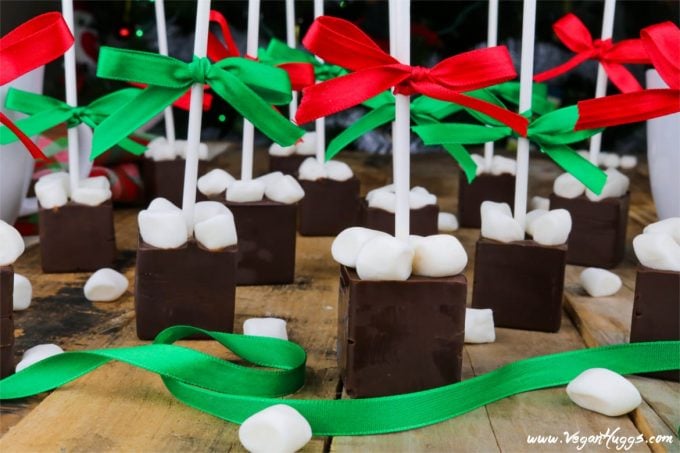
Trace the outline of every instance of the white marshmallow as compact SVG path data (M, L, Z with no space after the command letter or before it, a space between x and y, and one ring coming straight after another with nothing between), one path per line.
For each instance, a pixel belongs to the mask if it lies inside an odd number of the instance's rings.
M41 181L45 182L50 181L59 181L62 185L68 197L71 195L70 178L69 173L63 171L47 174L39 178L38 182L36 184Z
M476 169L476 176L478 176L483 173L486 172L486 162L484 158L484 157L478 154L471 154L471 158L473 159L477 166Z
M351 179L354 175L352 170L350 166L343 162L339 161L334 161L332 160L325 163L325 168L328 178L332 180L339 181L345 181Z
M272 144L269 148L269 155L274 156L280 156L280 157L293 155L296 149L295 145L287 146L284 147L276 143L272 143Z
M578 150L577 153L582 157L587 160L590 160L590 154L588 150ZM599 159L598 160L599 162Z
M414 249L414 256L412 266L414 275L433 277L443 277L456 275L462 273L467 264L468 258L464 248L458 239L451 235L442 234L424 237L417 240Z
M458 230L459 226L459 223L457 218L454 214L445 212L440 212L438 215L438 230L445 232L452 232Z
M159 136L150 141L147 146L147 149L144 154L147 158L153 159L155 161L174 160L177 156L177 147L170 144L167 140L165 136Z
M186 154L188 142L185 140L175 140L175 150L176 154L184 159L186 158ZM198 158L201 160L208 160L208 148L206 143L200 142L198 150Z
M16 367L16 371L17 373L30 366L49 357L60 354L64 352L62 348L55 344L41 344L28 349L24 353L21 360Z
M13 311L19 311L27 309L30 306L32 298L32 286L30 281L24 276L14 272L14 276L13 283L14 281L13 298Z
M68 201L68 195L62 183L59 179L53 178L48 179L42 178L35 184L34 191L41 207L45 209L50 209L60 207L66 205Z
M262 182L266 185L279 178L285 175L283 173L279 171L275 171L275 172L268 173L260 176L254 179Z
M429 192L425 189L421 187L416 187L410 190L409 197L409 205L410 209L419 209L429 205L435 205L437 202L437 197Z
M365 198L367 202L370 202L373 197L377 194L381 192L387 192L394 193L395 189L394 188L394 184L390 184L382 187L379 187L368 192Z
M111 268L103 268L98 270L89 277L84 287L84 294L87 299L91 301L102 302L107 302L114 301L121 297L127 290L129 283L126 277L122 274Z
M524 230L513 217L508 204L488 201L484 201L480 207L481 215L481 233L482 237L496 240L502 242L510 242L524 239Z
M181 209L165 198L161 197L157 197L151 201L147 209L149 211L181 211Z
M293 453L301 449L311 440L312 434L311 427L305 418L295 409L287 405L279 404L269 407L248 417L239 428L239 439L244 448L252 453Z
M619 164L620 168L625 169L630 169L634 168L637 164L637 157L633 155L625 155L620 157L620 161Z
M362 227L350 227L339 233L332 243L331 251L333 259L340 264L350 267L356 267L356 262L358 254L367 241L377 236L382 235L390 236L383 232Z
M181 247L187 242L188 234L187 225L182 211L178 210L159 211L151 210L141 210L138 216L138 223L140 234L144 242L154 247L165 249L169 249Z
M644 228L643 233L648 234L656 234L661 233L670 234L679 245L680 243L680 217L673 217L656 222L648 225Z
M74 202L89 206L96 206L100 205L111 198L112 194L110 190L105 188L93 188L79 186L74 190L72 192L72 199Z
M304 191L300 185L294 177L290 175L284 175L284 176L273 180L265 187L265 196L272 201L288 204L296 203L304 197Z
M226 191L230 184L234 182L235 178L225 171L221 169L214 169L197 179L197 189L203 194L207 196L219 194Z
M396 197L395 193L385 190L381 190L371 194L371 198L367 199L369 207L382 209L388 212L393 213L395 212L396 201Z
M512 212L509 204L505 203L496 202L490 201L483 201L480 207L480 214L483 218L485 214L492 210L498 211L503 214L512 217Z
M586 197L592 201L599 201L606 198L615 197L620 197L626 194L628 190L630 182L629 178L614 168L610 168L605 171L607 175L607 180L605 186L604 186L600 195L596 195L591 190L586 190Z
M223 204L219 202L213 201L203 201L195 204L194 211L194 223L195 225L216 216L221 215L227 215L233 217L230 210Z
M563 173L555 179L553 186L553 192L560 197L571 199L579 197L585 192L586 188L581 182L569 173Z
M534 232L533 227L533 223L540 217L548 213L548 210L540 209L534 209L526 214L525 223L525 230L527 234L533 236Z
M642 265L651 269L680 272L680 246L673 238L670 234L662 233L644 233L633 238L633 246L635 254Z
M630 412L639 406L642 402L640 393L632 383L619 374L604 368L591 368L580 374L570 382L566 388L566 392L571 400L580 407L612 417L623 415Z
M315 157L306 158L300 166L298 172L298 176L300 180L307 180L314 181L320 179L327 178L327 172L325 167L323 163L319 162Z
M613 153L603 153L604 155L599 160L601 161L601 165L606 168L615 168L619 167L620 163L620 155Z
M194 231L196 239L201 245L210 250L217 250L237 244L237 234L234 219L231 212L227 210L227 214L220 214L195 224Z
M480 309L466 308L465 321L465 326L464 343L491 343L495 341L495 328L492 309Z
M540 216L532 222L533 239L539 244L549 246L565 244L566 243L572 227L572 220L569 211L562 209L556 209L550 211L545 214Z
M317 133L313 131L305 133L299 142L295 146L295 150L297 154L304 155L315 155L316 151Z
M506 173L513 175L517 174L516 173L516 169L517 165L515 160L498 155L494 155L492 161L491 168L486 170L494 175L500 175Z
M241 180L237 180L231 183L226 193L226 200L233 202L252 202L261 201L265 193L266 184L262 181L256 179L247 181Z
M25 249L25 244L21 235L15 228L4 221L0 220L0 266L11 265L21 256Z
M97 176L95 177L89 177L79 181L79 187L84 188L82 187L88 188L105 189L110 190L111 186L109 181L107 177L103 176Z
M546 210L546 211L550 209L550 202L549 198L539 196L535 196L531 198L530 203L530 209L534 210L539 209Z
M621 288L622 282L619 276L607 270L598 268L590 267L582 271L579 278L581 284L587 293L593 297L604 297L613 295Z
M278 338L284 340L288 340L286 325L286 321L279 318L268 317L266 318L250 318L245 321L243 325L243 331L244 335L260 336L267 337Z
M368 240L359 252L356 261L356 270L360 279L365 280L394 281L404 281L408 279L411 274L414 251L410 245L388 235L379 235Z

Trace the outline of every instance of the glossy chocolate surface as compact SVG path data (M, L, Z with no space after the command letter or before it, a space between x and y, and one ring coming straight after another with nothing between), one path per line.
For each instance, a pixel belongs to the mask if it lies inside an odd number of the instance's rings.
M479 175L474 179L472 183L468 183L464 173L461 172L459 176L458 211L458 217L461 227L476 228L481 228L481 219L480 208L483 201L490 201L508 203L512 210L514 205L515 183L515 176L507 173L496 175L485 173Z
M300 184L305 192L305 196L299 203L299 231L302 236L335 236L345 229L359 224L360 202L359 192L360 188L359 180L354 177L346 181L336 181L329 179L320 179L315 181L299 180Z
M438 223L439 205L428 205L421 208L410 210L410 234L415 235L426 236L438 234ZM362 208L363 227L385 232L394 236L394 227L395 225L394 214L380 208L369 207L364 199L361 204Z
M285 174L297 177L299 168L305 159L315 156L311 155L307 155L293 154L289 156L275 156L269 155L269 172L279 171Z
M185 159L178 157L173 160L159 161L155 161L149 158L142 158L141 172L144 188L144 196L147 204L155 198L162 197L167 199L177 206L182 206ZM199 166L198 175L202 175L207 172L208 166L205 161L199 161Z

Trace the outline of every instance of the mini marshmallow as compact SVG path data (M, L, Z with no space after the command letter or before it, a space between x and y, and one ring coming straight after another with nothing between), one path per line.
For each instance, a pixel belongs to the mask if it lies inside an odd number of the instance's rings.
M637 164L637 157L632 155L625 155L620 157L620 161L619 164L620 168L625 169L630 169L634 168Z
M331 160L325 163L325 168L328 178L335 181L345 181L351 179L354 175L352 170L349 165L343 162Z
M563 173L555 179L553 186L553 192L560 197L571 199L581 196L585 192L586 188L581 182L569 173Z
M478 154L471 154L471 157L477 166L476 169L476 176L478 176L486 171L486 162L483 156L482 156Z
M157 197L151 201L147 209L149 211L181 211L181 209L165 198L161 197Z
M325 167L323 163L318 161L315 157L306 158L300 166L298 172L298 176L300 180L307 180L314 181L320 179L327 178L327 173Z
M17 373L30 366L36 363L55 355L61 354L64 352L62 348L55 344L41 344L28 349L24 353L21 360L16 367L16 371Z
M633 246L635 254L642 265L651 269L680 272L680 246L673 238L670 234L664 233L644 233L633 238Z
M307 420L295 409L287 405L278 404L269 407L248 417L239 428L239 439L244 448L252 453L293 453L301 449L312 439L312 429Z
M105 189L110 190L111 186L109 181L107 177L103 176L98 176L94 177L89 177L79 181L79 187L84 188L88 188Z
M619 276L607 270L593 267L589 267L582 271L579 278L581 284L587 293L593 297L604 297L613 295L621 288L622 282Z
M619 374L604 368L591 368L581 373L568 384L566 391L570 399L580 407L609 416L615 417L629 413L640 405L642 401L639 391L632 383Z
M648 225L644 228L643 233L648 234L657 234L659 233L670 234L679 245L680 243L680 217L673 217L656 222Z
M276 143L272 143L272 144L269 148L269 155L274 156L284 157L285 156L289 156L295 153L295 149L296 149L295 145L287 146L284 147Z
M362 227L350 227L339 233L332 243L331 252L333 259L340 264L350 267L356 267L356 262L358 254L367 241L377 236L382 235L390 236L383 232Z
M21 235L15 228L4 221L0 220L0 266L11 265L21 256L25 249L25 244Z
M550 208L550 201L548 198L539 196L535 196L531 198L530 203L530 209L535 210L540 209L548 211Z
M414 254L412 266L414 275L430 277L443 277L456 275L462 272L467 264L468 258L463 246L457 238L450 235L442 234L419 238L415 243L414 250Z
M542 245L551 246L565 244L569 236L572 226L572 220L569 211L562 209L554 209L540 216L532 222L531 228L533 232L532 236L535 241Z
M216 216L221 215L225 215L233 217L231 211L223 204L219 202L213 201L203 201L195 204L194 211L194 224L197 224Z
M214 216L195 224L194 229L194 234L197 240L201 245L210 250L217 250L237 244L237 234L234 219L231 212L227 210L228 214L221 214Z
M481 233L482 237L496 240L502 242L510 242L524 239L524 230L512 216L509 206L505 203L499 203L488 201L484 201L480 207L481 215Z
M615 168L619 167L620 163L620 155L613 153L602 153L604 154L599 160L602 166L606 168Z
M491 343L495 341L495 328L492 309L480 309L466 308L465 321L465 326L464 343Z
M77 203L89 206L96 206L100 205L111 198L112 194L109 189L101 188L93 188L79 186L72 191L72 200Z
M496 210L505 215L512 217L512 212L509 204L505 203L489 201L483 201L480 207L480 213L482 218L486 213L492 210Z
M591 190L586 190L586 197L592 201L598 201L612 197L620 197L626 194L628 190L630 182L629 178L614 168L610 168L605 171L607 175L607 180L605 186L604 186L600 195L596 195Z
M203 194L207 196L219 194L226 191L230 184L234 182L235 178L225 171L221 169L214 169L197 179L197 189Z
M68 198L71 194L70 177L67 172L61 171L63 172L58 172L47 174L39 178L38 182L36 184L43 180L43 182L50 181L59 181L62 185Z
M421 187L414 187L409 193L409 205L410 209L419 209L429 205L435 205L437 202L437 197L429 192L425 189Z
M186 221L181 210L169 210L165 211L147 210L141 210L138 216L138 223L140 234L144 242L154 247L165 249L169 249L181 247L187 242L188 232Z
M175 140L175 148L176 154L184 159L186 158L186 154L188 143L186 140ZM200 142L198 150L198 158L201 160L208 160L208 148L206 143Z
M526 214L525 223L525 230L527 234L533 236L534 232L533 227L533 223L540 217L548 213L548 210L540 209L534 209Z
M454 214L445 212L440 212L438 215L438 230L445 232L452 232L458 230L459 226L459 223L457 218Z
M35 193L41 207L45 209L50 209L60 207L66 205L68 201L68 194L62 183L59 179L53 178L48 179L42 178L35 184L34 189Z
M284 340L288 340L286 325L286 321L282 319L270 317L265 318L250 318L245 321L243 325L243 331L244 335L261 336L265 337L278 338Z
M315 155L316 151L317 132L306 132L303 136L299 142L295 146L295 153L302 155Z
M89 277L84 287L84 295L88 300L98 302L107 302L114 301L121 297L127 290L129 283L126 277L122 274L111 268L103 268L98 270Z
M266 185L285 175L283 173L279 171L275 171L275 172L268 173L260 176L254 179L262 182Z
M506 173L513 175L517 174L516 173L516 169L517 165L515 160L498 155L494 155L492 161L491 168L486 170L494 175L500 175Z
M411 274L414 251L410 245L388 235L379 235L368 240L359 252L356 261L356 270L360 279L365 280L390 281L404 281L408 279Z
M159 136L150 141L147 146L147 149L144 154L147 158L157 161L174 160L177 156L177 146L172 146L164 136Z
M390 184L382 187L379 187L368 192L365 198L367 202L371 203L370 202L373 197L379 193L383 192L387 192L394 193L395 189L394 188L394 184Z
M13 311L19 311L27 309L30 306L32 298L32 286L30 281L24 276L14 272L14 276L13 283L14 281L13 298Z
M268 199L278 202L288 204L292 204L297 202L303 198L305 194L304 191L296 179L290 175L285 175L281 177L273 180L268 185L267 183L265 190L265 194Z
M233 202L252 202L261 201L264 197L266 185L263 181L257 179L245 181L241 180L237 180L231 183L226 193L226 200Z
M396 197L395 193L386 190L382 190L373 193L370 199L367 198L369 207L382 209L388 212L393 213L395 212L396 201Z

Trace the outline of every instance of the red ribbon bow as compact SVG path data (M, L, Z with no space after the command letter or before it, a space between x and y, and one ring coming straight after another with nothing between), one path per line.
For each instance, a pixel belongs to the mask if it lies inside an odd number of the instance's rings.
M305 47L328 63L335 64L355 72L306 88L295 119L299 125L318 118L330 115L359 104L393 87L395 93L407 95L422 94L438 99L455 103L485 114L509 126L519 134L525 137L528 123L527 119L515 113L484 101L460 93L493 85L513 79L516 75L509 53L505 47L496 47L471 51L448 58L431 68L405 65L384 52L374 41L353 24L345 20L323 15L314 21L303 41Z
M624 63L637 64L649 64L650 60L640 39L634 39L624 40L614 44L611 39L603 40L593 39L589 31L577 16L569 13L553 24L553 30L562 43L577 54L566 62L556 67L533 76L535 82L543 82L556 77L565 73L589 59L598 60L603 66L610 80L623 93L643 90L640 84L630 72L623 65Z
M239 57L240 53L231 34L227 19L219 12L211 9L210 14L210 21L218 25L225 41L224 45L213 32L209 32L208 39L207 56L213 61L219 61L225 58L232 57ZM287 72L291 82L291 86L294 91L299 91L306 87L315 84L314 66L308 63L300 63L292 62L276 65ZM247 57L256 59L253 55Z
M680 27L669 21L644 28L641 33L642 42L654 66L664 81L669 85L670 89L654 89L587 100L578 102L579 119L574 129L579 130L613 126L642 121L674 113L680 112Z
M6 84L25 74L58 58L73 45L74 39L61 14L54 12L40 15L28 21L11 31L0 39L0 61L2 61L2 69L0 73L0 85ZM47 159L40 149L17 127L4 114L0 113L0 122L8 127L20 140L35 159Z

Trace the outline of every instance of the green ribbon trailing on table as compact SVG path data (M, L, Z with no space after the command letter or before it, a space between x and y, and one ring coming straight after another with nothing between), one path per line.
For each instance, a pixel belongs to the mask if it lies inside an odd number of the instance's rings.
M231 422L240 423L253 414L275 404L287 404L300 411L310 424L315 435L340 436L380 434L407 430L438 423L515 394L539 389L564 385L588 368L603 367L624 375L680 369L680 341L674 341L625 344L572 351L521 360L480 376L457 383L425 391L386 397L349 400L306 400L277 398L298 391L304 384L306 354L298 344L278 339L213 332L186 326L175 326L162 331L151 345L64 353L48 358L0 381L0 399L13 399L26 397L57 388L82 376L110 361L117 360L159 374L169 391L184 404ZM176 341L197 334L208 335L243 359L265 368L257 368L235 364L188 348L172 345Z
M606 174L601 170L573 150L567 145L584 140L602 131L601 129L574 131L574 126L578 118L578 111L576 106L569 106L548 113L532 121L529 126L527 136L532 141L537 144L541 151L546 154L561 167L580 181L589 189L597 194L601 193L603 187L606 181ZM505 126L478 125L458 123L445 123L429 125L417 126L412 128L415 133L419 135L426 145L463 145L480 144L512 136L516 136L512 130Z
M180 97L195 83L206 84L245 118L274 141L284 146L292 145L304 134L304 130L291 123L270 105L287 105L291 100L291 85L287 74L284 70L241 57L230 57L213 64L208 59L195 57L190 64L170 57L152 53L103 47L100 52L97 73L99 77L149 85L136 98L103 121L95 131L93 149L98 153L130 134Z
M62 101L48 96L10 88L6 97L5 104L8 109L15 110L32 116L14 122L27 136L34 136L42 133L62 123L66 123L69 129L83 123L94 129L100 123L119 108L130 102L140 94L141 90L134 88L123 89L101 97L87 106L73 107ZM124 137L116 143L131 154L140 155L145 151L146 147L130 139ZM0 144L5 145L19 140L9 128L3 127L0 130ZM91 158L94 159L109 148L105 148L98 153L92 153Z

